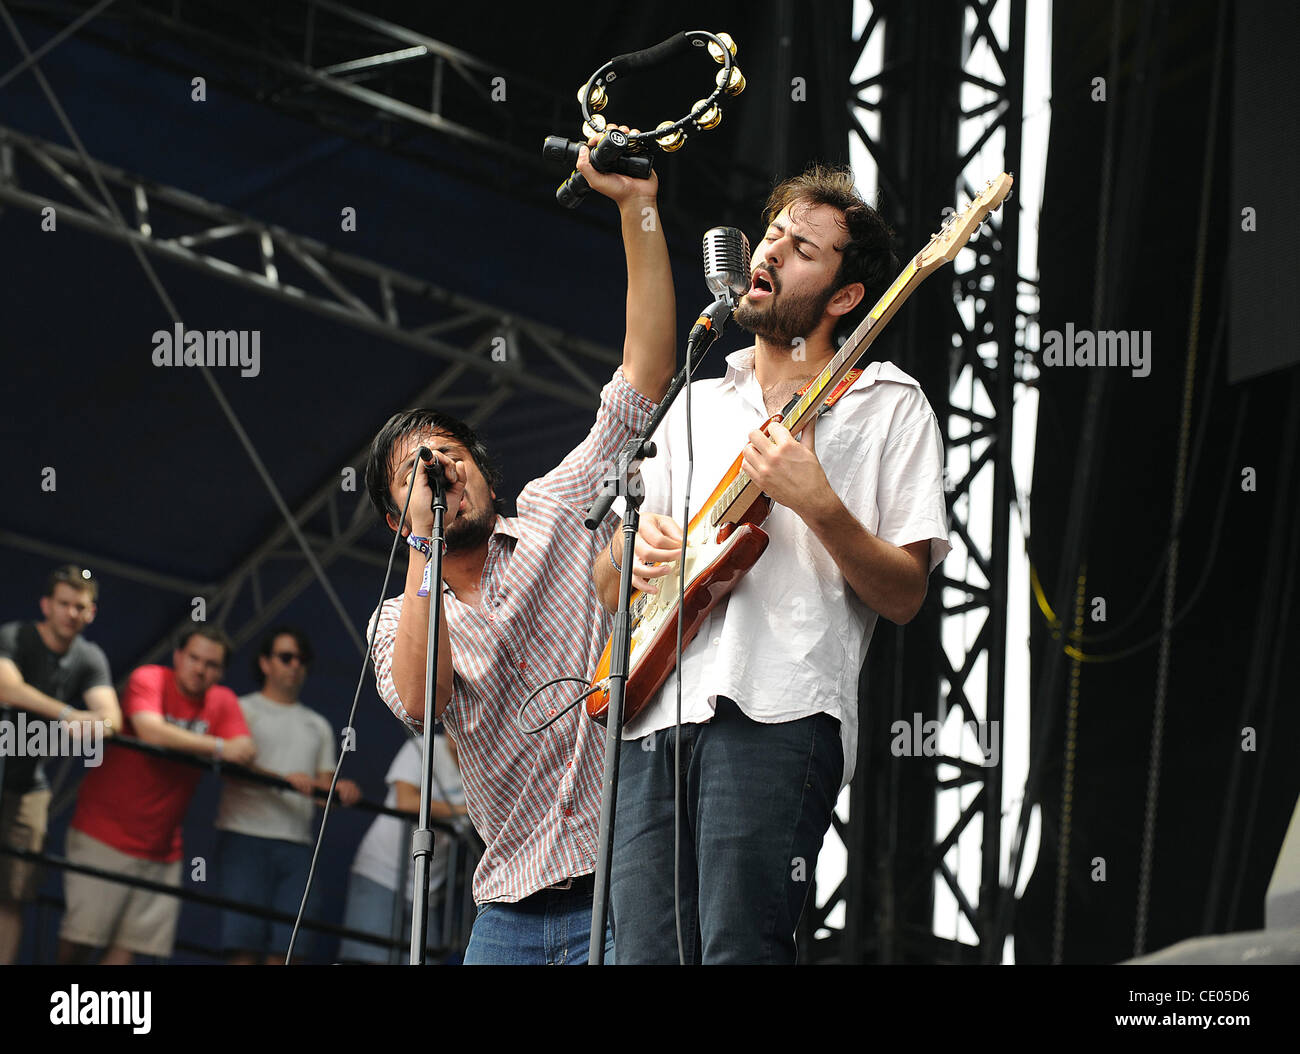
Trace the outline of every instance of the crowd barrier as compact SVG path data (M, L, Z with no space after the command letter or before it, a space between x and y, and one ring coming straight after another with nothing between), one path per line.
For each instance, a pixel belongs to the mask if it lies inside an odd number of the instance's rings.
M431 818L430 827L449 836L446 891L442 906L442 946L431 950L430 959L462 952L468 935L466 923L474 918L471 892L473 871L484 848L468 819L449 821ZM0 853L116 883L146 889L197 904L292 925L296 916L204 892L190 886L174 886L74 862L48 852L31 852L0 844ZM213 770L220 776L301 793L283 779L225 761L200 758L121 734L104 740L105 749L129 749L182 764ZM300 927L328 936L348 938L390 950L390 963L406 962L410 936L403 919L403 898L395 898L392 926L386 937L305 916ZM405 889L411 865L410 837L415 825L409 813L363 798L348 808L397 818L406 824L406 836L399 840L398 889ZM220 960L224 953L198 945L178 942L177 948ZM63 909L62 899L43 895L38 905ZM322 803L329 797L327 791L316 789L311 796ZM0 785L0 800L7 793Z

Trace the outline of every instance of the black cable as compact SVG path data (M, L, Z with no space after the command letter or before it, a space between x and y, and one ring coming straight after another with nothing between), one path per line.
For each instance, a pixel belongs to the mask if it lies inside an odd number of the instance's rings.
M516 718L516 726L524 734L536 734L548 728L563 717L578 704L602 688L601 682L591 683L585 677L556 677L535 688L518 707ZM588 690L574 699L543 723L535 727L526 727L522 724L524 712L536 697L546 689L560 683L579 683L587 686Z
M675 662L676 702L674 733L674 912L679 958L679 965L686 965L682 929L680 890L680 818L681 760L680 739L682 706L681 683L686 554L689 529L689 508L693 471L693 438L691 409L692 345L688 340L686 351L686 369L688 381L685 387L685 404L687 451L687 474L684 497L681 547L679 554L679 587ZM698 912L698 883L699 863L697 858L696 863Z
M1219 553L1219 543L1232 490L1228 482L1233 476L1237 467L1235 461L1246 419L1249 400L1249 390L1241 389L1238 412L1228 456L1225 463L1224 481L1208 547L1210 557L1202 567L1200 576L1190 595L1174 616L1169 626L1170 630L1177 627L1193 609L1208 583ZM1078 654L1082 662L1109 662L1127 658L1144 650L1159 642L1167 631L1158 629L1138 642L1117 652L1100 655ZM1061 640L1061 633L1054 632L1053 639ZM1067 655L1076 649L1067 645ZM1073 641L1078 639L1072 634L1069 639Z
M1101 644L1121 636L1139 621L1153 598L1156 587L1163 579L1163 573L1172 553L1175 541L1180 537L1189 512L1188 507L1197 477L1197 472L1216 392L1214 381L1226 334L1227 313L1225 309L1227 277L1226 272L1224 278L1225 294L1220 297L1220 313L1211 353L1211 361L1207 375L1210 387L1203 405L1191 456L1185 505L1166 538L1163 551L1137 601L1123 621L1104 631L1092 634L1070 635L1070 640L1083 645ZM1026 551L1029 552L1028 537L1026 537Z
M285 964L290 964L294 947L314 879L321 846L343 760L348 752L346 739L342 745L332 778L328 796L324 804L323 813L304 891L286 953ZM376 610L346 726L347 731L353 729L355 717L368 666L372 659L374 643L381 617L399 541L402 537L400 527L395 534ZM413 469L406 499L398 524L405 524L416 478L418 467ZM441 583L435 583L431 588L441 588ZM426 709L429 701L425 699Z

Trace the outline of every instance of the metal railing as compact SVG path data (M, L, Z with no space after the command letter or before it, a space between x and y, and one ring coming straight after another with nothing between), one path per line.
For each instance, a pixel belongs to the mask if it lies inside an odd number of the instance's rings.
M484 847L468 821L456 822L431 818L431 827L449 838L440 946L430 949L439 957L463 951L468 933L465 921L473 919L471 891L473 873ZM184 886L175 886L82 863L44 851L34 852L0 844L1 854L127 886L140 888L197 904L289 925L294 924L296 916ZM410 851L399 851L397 883L390 929L386 936L304 916L301 927L328 936L347 938L389 950L389 963L406 961L401 955L410 946L404 906L411 861ZM129 749L169 761L214 771L223 777L301 793L286 780L230 762L204 759L121 734L103 741L105 747ZM362 798L349 808L404 820L406 837L398 842L409 849L414 823L411 813ZM188 942L176 945L190 952L220 960L225 953ZM62 899L45 896L37 898L38 904L63 909ZM311 797L321 802L328 798L328 791L315 788ZM0 803L7 794L0 782ZM0 757L0 774L2 778L4 757ZM0 716L13 712L0 707Z

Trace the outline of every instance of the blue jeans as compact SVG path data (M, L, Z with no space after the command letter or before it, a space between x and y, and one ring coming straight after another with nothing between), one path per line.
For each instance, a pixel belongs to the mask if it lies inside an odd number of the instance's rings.
M217 830L217 887L223 897L297 916L310 865L312 847L279 839L259 837L223 830ZM287 949L292 930L292 925L229 911L222 911L222 947L227 952L238 951L282 955ZM295 945L295 958L310 958L319 944L318 933L301 927ZM316 882L304 918L318 919L319 886Z
M568 890L545 889L515 903L494 902L479 906L464 959L464 965L580 965L588 963L593 897L590 876L576 881L576 888ZM605 963L613 964L613 937L607 923L605 947Z
M681 726L682 807L680 859L682 939L686 963L794 963L796 956L794 932L809 890L815 864L838 794L844 764L838 720L824 714L780 724L762 724L747 718L731 700L719 697L714 718L707 723ZM674 734L671 729L622 745L611 881L619 964L674 964L679 962L674 907Z

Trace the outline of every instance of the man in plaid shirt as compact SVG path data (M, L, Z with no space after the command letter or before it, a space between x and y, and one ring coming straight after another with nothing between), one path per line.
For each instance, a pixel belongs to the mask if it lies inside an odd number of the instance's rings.
M576 964L585 962L589 945L603 758L603 734L577 706L543 733L524 736L516 725L517 709L534 687L555 677L592 674L613 625L594 592L592 558L611 542L617 521L612 516L594 533L582 524L609 466L626 440L643 429L671 380L675 365L675 301L666 246L657 216L657 182L594 172L583 149L578 168L594 188L619 206L628 273L627 324L622 365L605 387L591 432L555 469L524 487L513 519L498 515L496 488L502 479L472 429L456 419L426 408L393 415L373 442L365 476L372 501L391 529L421 540L432 534L432 494L425 471L413 471L419 446L430 448L448 477L442 613L434 711L458 744L469 816L487 848L474 878L477 909L465 963ZM403 595L385 601L379 612L374 652L378 689L393 713L415 732L422 729L426 711L424 688L429 598L419 596L427 557L411 547ZM538 699L541 720L554 715L564 693L554 689ZM411 486L410 510L405 524L398 521Z

